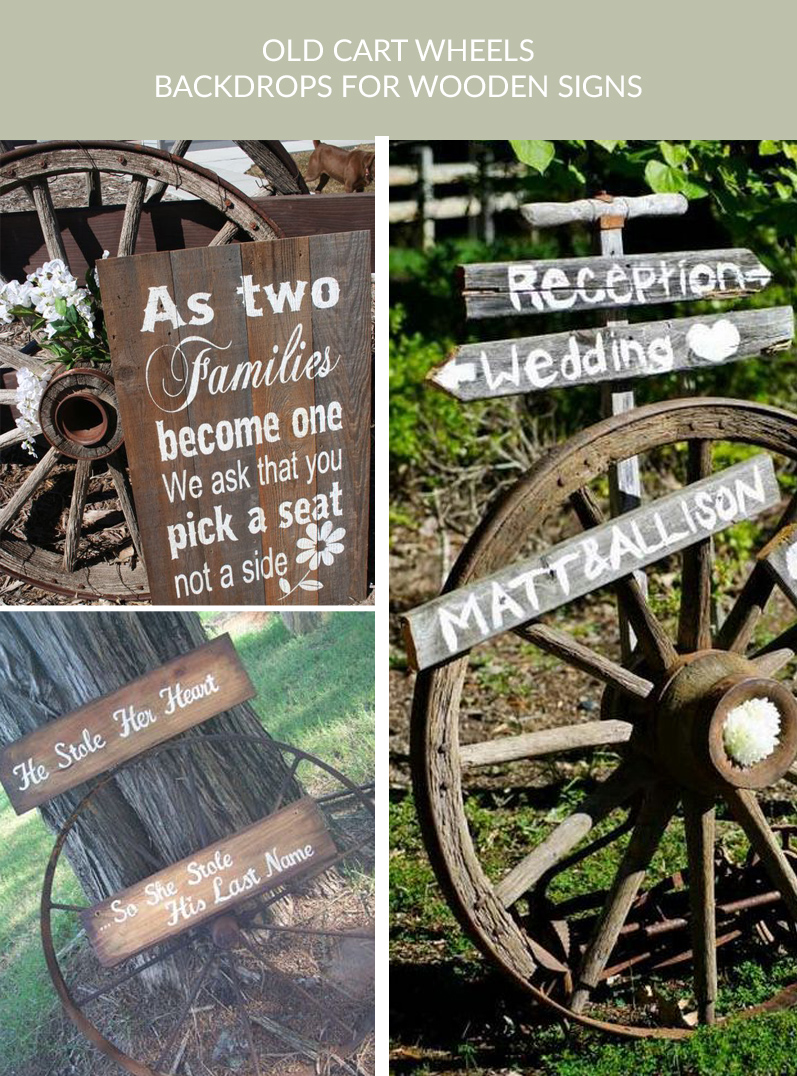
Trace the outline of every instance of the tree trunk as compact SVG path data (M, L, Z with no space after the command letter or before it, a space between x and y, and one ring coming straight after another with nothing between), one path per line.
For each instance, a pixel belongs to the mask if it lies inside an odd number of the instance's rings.
M284 786L283 804L301 793L278 751L250 744L207 742L209 732L265 736L251 705L243 703L174 739L186 745L185 751L166 751L124 770L95 797L94 810L86 812L67 841L65 851L87 896L93 901L102 899L226 834L245 826L271 812ZM0 614L0 745L11 741L127 683L206 641L198 616L194 613L141 611L33 612ZM53 831L59 829L91 786L87 783L56 797L40 809L46 823ZM188 765L194 769L197 805L186 777Z
M328 614L322 612L283 610L281 614L285 626L292 635L305 635L319 628Z

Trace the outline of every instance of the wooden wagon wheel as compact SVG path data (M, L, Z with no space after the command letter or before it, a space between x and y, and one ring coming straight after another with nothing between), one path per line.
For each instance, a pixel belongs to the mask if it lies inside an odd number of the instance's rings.
M150 595L123 450L113 384L106 382L101 388L90 379L67 375L65 379L50 381L42 402L43 412L54 421L42 426L49 438L37 462L20 452L18 464L28 469L0 510L0 570L48 591L85 598L146 600ZM0 196L22 186L33 200L49 256L68 262L49 184L52 178L83 172L89 177L89 204L95 204L101 173L131 177L116 256L133 255L142 215L149 201L158 201L168 187L178 188L206 202L219 212L219 228L209 245L225 245L237 238L266 241L283 233L258 205L210 171L177 156L123 142L43 142L0 154ZM106 490L102 500L114 502L117 511L93 514L111 518L107 530L118 537L100 553L95 549L99 524L92 513L92 481ZM0 365L41 374L48 367L37 353L0 345ZM9 450L20 444L26 436L16 428L0 435L0 449ZM14 404L14 389L0 390L0 403ZM66 515L63 540L58 533L60 516Z
M236 145L258 166L274 192L278 194L308 194L309 190L298 166L281 142L277 140L234 140ZM184 156L194 140L178 140L173 143L170 153L175 156ZM166 189L165 185L159 185L150 192L148 202L161 198Z
M524 992L565 1018L625 1036L678 1038L692 1033L677 1014L669 1019L621 993L630 978L658 966L661 975L690 963L699 1022L717 1020L717 946L748 943L761 916L797 921L797 881L794 854L774 835L755 794L785 775L796 751L794 697L773 675L795 655L795 626L756 651L751 638L776 584L758 560L718 631L711 627L712 546L706 539L684 549L677 639L671 639L630 575L613 586L639 641L627 668L547 622L530 622L516 630L523 640L606 684L600 719L523 734L464 744L459 741L463 706L485 713L496 694L476 687L472 659L487 663L484 646L418 674L412 723L412 757L414 788L425 842L441 885L462 926L485 955ZM445 588L448 592L514 563L548 516L570 505L583 529L600 523L600 509L588 485L622 459L685 443L688 482L711 474L713 442L743 442L797 461L797 416L749 402L706 398L656 403L597 423L542 458L488 513L462 553ZM466 775L491 773L488 767L592 748L620 760L600 784L535 843L522 828L511 857L495 855L496 825L480 819L481 844L475 839ZM727 758L713 755L708 772L701 767L708 732L731 693L763 692L780 710L784 725L776 751L741 778ZM644 890L646 871L669 822L684 829L685 861L671 878ZM756 867L752 874L717 854L720 830L753 846ZM591 858L602 849L614 850L611 872L600 888L573 893ZM745 1013L790 1006L797 997L793 985ZM602 982L617 975L619 1006L612 1007ZM571 870L563 899L556 899L556 879ZM790 499L780 525L797 515L797 498ZM667 935L676 949L657 956L656 945ZM508 779L505 768L492 779L499 796Z
M90 1042L134 1076L163 1076L180 1072L222 1074L232 1069L244 1076L280 1071L279 1057L295 1057L330 1066L368 1030L373 992L361 992L325 966L334 947L348 946L348 955L366 966L373 960L373 911L370 892L352 889L345 907L347 870L357 876L374 857L373 796L324 761L297 748L261 736L204 734L160 745L105 777L87 794L59 832L44 878L41 905L41 930L47 968L66 1012ZM152 759L167 754L183 767L186 825L192 830L189 855L209 845L209 827L217 840L232 833L231 821L199 795L191 751L198 743L205 749L234 743L251 752L280 752L287 772L272 809L286 805L294 778L322 810L337 850L335 857L306 874L243 902L108 969L103 969L75 923L67 950L57 954L54 942L66 916L74 919L84 906L58 901L59 867L66 846L90 820L96 793L120 772L140 771ZM165 961L171 962L180 982L146 992L130 993L139 978ZM140 1041L131 1048L129 1025L143 1005L147 1017L138 1016ZM326 883L331 895L327 901L317 895ZM276 914L287 906L292 913L285 919Z

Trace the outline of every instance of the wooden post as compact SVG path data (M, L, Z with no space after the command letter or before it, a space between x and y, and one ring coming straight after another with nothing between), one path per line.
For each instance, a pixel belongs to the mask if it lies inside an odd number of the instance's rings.
M610 504L612 517L621 514L639 506L641 502L641 482L638 457L632 457L611 466L609 474ZM600 254L605 257L622 257L624 251L623 238L624 216L602 216L598 222L598 238ZM634 394L631 381L601 385L602 409L604 416L619 414L633 409L635 405ZM622 611L618 607L622 654L625 661L629 659L636 643L633 631ZM608 315L605 322L607 327L628 324L624 309L616 309ZM647 596L647 580L644 571L636 571L635 576L642 590L643 595ZM602 191L595 197L610 204L614 198Z
M481 226L481 239L489 245L495 241L494 203L491 169L495 156L489 147L484 147L480 150L478 159L479 175L479 193L481 204L480 222Z
M425 251L429 249L435 244L435 225L434 218L427 216L427 205L433 200L434 186L431 173L434 161L432 146L423 143L418 149L418 193L417 197L418 209L418 218L420 222L422 247Z

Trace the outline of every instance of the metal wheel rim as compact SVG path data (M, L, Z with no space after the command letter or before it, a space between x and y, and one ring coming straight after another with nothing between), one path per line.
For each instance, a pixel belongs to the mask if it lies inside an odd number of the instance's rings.
M286 751L293 755L295 762L308 761L338 781L373 818L375 811L373 800L363 790L337 769L318 757L286 743L257 735L210 733L175 742L169 741L160 744L109 772L88 791L58 832L53 850L48 861L42 886L40 917L42 943L47 969L64 1010L75 1025L90 1042L133 1076L169 1076L127 1055L105 1036L85 1015L72 994L62 972L53 941L51 914L53 910L52 889L56 871L65 842L84 810L100 790L114 779L121 770L138 765L164 752L185 750L185 744L232 743L258 745L281 753ZM321 876L338 862L352 855L362 846L361 842L340 856L316 875L309 875L307 881ZM191 930L176 936L189 948L192 934Z

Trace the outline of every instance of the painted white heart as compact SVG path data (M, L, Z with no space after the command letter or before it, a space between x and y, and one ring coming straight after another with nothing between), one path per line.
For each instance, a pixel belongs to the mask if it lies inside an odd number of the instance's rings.
M692 326L687 333L686 340L688 346L695 355L710 362L721 362L736 354L740 344L740 334L733 322L723 319L709 325L699 323Z

